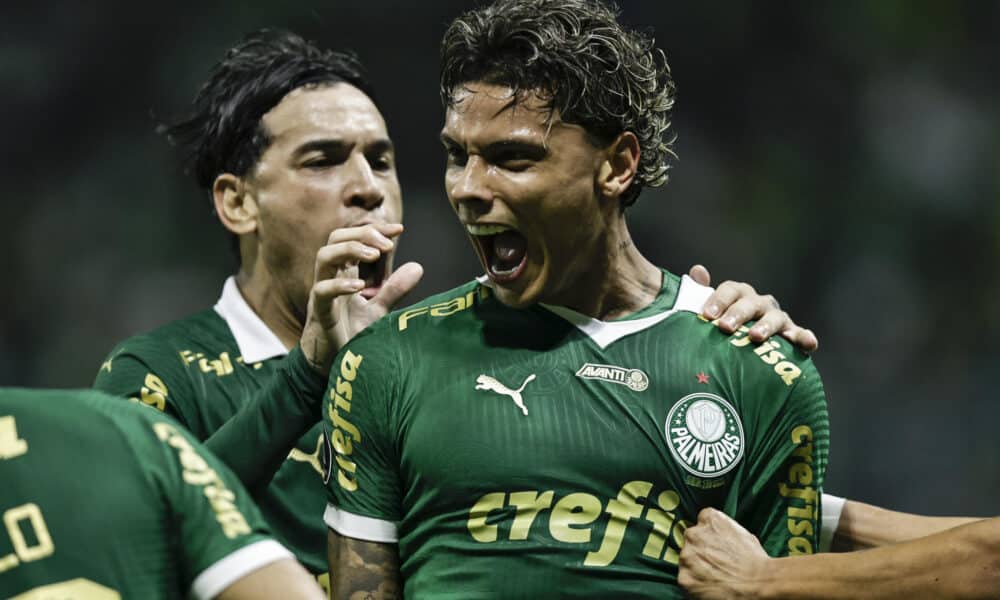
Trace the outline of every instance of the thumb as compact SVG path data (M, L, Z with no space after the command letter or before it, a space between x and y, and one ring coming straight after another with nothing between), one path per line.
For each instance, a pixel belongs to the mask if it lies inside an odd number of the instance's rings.
M695 282L705 286L710 286L711 282L711 276L707 268L700 264L696 264L691 267L688 274Z
M419 282L423 275L423 268L419 263L409 262L396 269L386 280L378 293L371 301L379 305L387 312L404 296L411 291Z

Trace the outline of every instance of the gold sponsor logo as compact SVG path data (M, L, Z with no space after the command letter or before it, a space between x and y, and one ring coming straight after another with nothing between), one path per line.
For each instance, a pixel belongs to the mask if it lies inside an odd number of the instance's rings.
M236 498L234 493L228 489L217 473L194 448L187 439L170 424L165 422L158 422L153 425L153 429L159 439L177 450L182 469L182 478L186 484L203 487L203 492L216 516L216 520L221 526L226 537L230 538L251 533L249 525L235 504Z
M786 356L780 351L781 345L777 340L769 340L762 343L752 351L766 364L772 366L773 370L787 386L791 386L801 374L801 369L790 361L786 360ZM731 337L730 343L737 347L744 347L751 344L751 339L746 335L749 331L749 327L741 326Z
M806 425L800 425L791 431L791 441L797 446L792 455L793 459L788 470L787 481L779 484L779 494L789 500L787 511L787 528L792 537L788 540L787 547L791 555L814 554L813 540L818 534L815 529L818 518L819 494L816 488L812 466L813 460L813 431Z
M676 565L684 540L684 532L690 523L677 517L676 511L680 503L679 495L671 490L665 490L652 497L653 482L632 481L623 485L616 497L605 501L593 495L581 492L571 493L557 499L554 491L493 492L481 496L468 512L467 528L472 538L481 543L490 543L528 540L534 525L547 520L547 527L535 527L535 536L544 536L547 529L548 537L558 542L594 546L594 533L599 520L604 522L603 534L597 547L583 554L583 565L591 567L605 567L611 565L617 558L627 535L646 535L642 552L644 556Z
M463 296L458 296L446 301L427 306L412 308L401 313L397 320L398 330L403 331L409 327L409 321L417 316L442 317L447 317L470 308L477 302L481 302L489 296L489 288L481 285Z
M354 399L352 382L357 378L358 370L364 359L363 355L357 355L347 350L341 362L341 368L334 387L329 392L328 416L332 425L331 443L337 468L337 481L343 489L353 492L357 489L357 464L349 458L353 453L354 445L362 442L362 436L358 428L348 419Z

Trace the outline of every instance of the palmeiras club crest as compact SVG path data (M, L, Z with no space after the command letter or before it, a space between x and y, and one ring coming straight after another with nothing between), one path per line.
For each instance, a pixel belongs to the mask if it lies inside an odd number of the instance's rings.
M671 408L665 423L665 434L670 452L685 470L698 477L709 479L720 477L735 467L744 456L745 440L743 428L738 414L731 404L719 396L709 393L693 393L682 398Z

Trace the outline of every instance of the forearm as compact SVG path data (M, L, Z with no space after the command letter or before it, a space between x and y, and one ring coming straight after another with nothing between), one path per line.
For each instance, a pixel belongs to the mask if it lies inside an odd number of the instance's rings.
M326 380L313 371L299 349L295 347L277 371L258 392L254 394L243 408L205 441L205 445L229 466L254 496L265 488L299 438L319 421Z
M772 600L787 599L806 600L815 599L834 600L963 599L996 598L1000 587L1000 519L991 519L970 524L904 543L858 552L793 557L768 560L747 587L756 598Z
M832 545L832 550L840 552L872 548L911 540L931 535L980 520L976 518L952 517L931 517L893 511L860 502L848 500L844 506Z
M350 600L360 594L365 598L379 598L383 600L392 600L402 598L402 591L398 547L395 543L370 542L342 536L331 529L328 533L328 563L331 576L331 586L330 597L334 600Z

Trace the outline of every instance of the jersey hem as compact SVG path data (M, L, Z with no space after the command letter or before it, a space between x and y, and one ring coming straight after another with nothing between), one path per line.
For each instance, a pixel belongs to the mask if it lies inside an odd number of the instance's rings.
M328 504L324 513L324 521L328 527L340 534L349 537L366 541L382 543L398 543L398 528L395 522L354 514Z
M191 597L200 600L209 600L217 596L236 581L248 574L260 568L279 560L294 557L290 551L276 541L268 539L256 542L230 553L207 568L196 577L191 587Z

